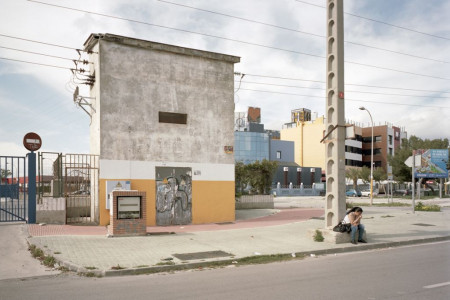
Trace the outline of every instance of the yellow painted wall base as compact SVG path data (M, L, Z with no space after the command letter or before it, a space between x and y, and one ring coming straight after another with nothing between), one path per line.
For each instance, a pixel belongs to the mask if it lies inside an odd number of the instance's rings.
M195 224L230 222L235 220L235 181L193 181L192 202L192 223Z
M218 223L223 222L231 222L235 220L235 185L234 181L192 181L192 224ZM155 180L135 179L131 180L122 178L110 179L107 180L130 181L132 190L145 191L147 196L147 226L156 226L156 184ZM99 186L99 204L100 218L99 225L104 226L109 224L110 216L109 210L106 207L106 179L100 179Z

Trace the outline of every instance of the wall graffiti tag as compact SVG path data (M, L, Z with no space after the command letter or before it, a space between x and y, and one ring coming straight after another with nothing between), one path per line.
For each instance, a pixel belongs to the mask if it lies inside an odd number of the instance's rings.
M156 167L156 221L157 225L175 225L190 224L192 220L192 172L191 168Z

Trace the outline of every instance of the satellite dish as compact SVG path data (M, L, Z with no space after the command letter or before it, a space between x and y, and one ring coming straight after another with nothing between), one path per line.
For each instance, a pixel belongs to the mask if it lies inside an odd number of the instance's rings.
M243 118L240 118L236 119L236 125L239 129L243 127L245 127L245 122Z
M77 86L74 92L73 97L74 102L77 102L77 99L79 95L79 87Z

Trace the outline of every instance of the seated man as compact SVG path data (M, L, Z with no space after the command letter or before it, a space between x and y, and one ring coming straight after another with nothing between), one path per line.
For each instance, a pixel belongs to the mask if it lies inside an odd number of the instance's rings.
M360 223L362 218L362 212L363 212L362 208L358 207L355 207L348 211L343 221L344 224L351 224L351 243L354 244L358 244L355 240L356 231L359 230L358 242L364 243L368 243L363 238L364 233L365 229L364 230L364 225Z

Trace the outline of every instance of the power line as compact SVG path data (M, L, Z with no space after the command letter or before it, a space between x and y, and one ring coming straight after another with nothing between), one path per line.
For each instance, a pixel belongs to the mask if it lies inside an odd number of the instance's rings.
M374 22L389 26L408 31L432 37L446 40L450 41L450 38L440 36L424 32L409 28L397 25L382 21L362 16L358 15L352 13L344 12L344 14ZM317 7L323 8L325 9L326 7L304 1L298 0L294 0L297 2Z
M157 1L172 5L200 11L218 15L230 18L232 18L244 21L258 24L275 28L303 34L321 38L326 38L326 36L312 33L299 30L282 26L277 25L255 20L245 18L219 12L186 5L172 2L163 0L157 0ZM450 63L450 62L416 55L402 52L383 48L350 41L344 40L345 43L374 49L411 57L416 58L437 62L444 63Z
M373 92L365 91L349 90L344 91L347 93L356 93L373 94L377 95L396 96L410 97L429 98L450 99L450 97L431 96L419 95L398 94L386 93ZM260 82L242 81L242 83L250 84L265 85L272 86L285 87L303 89L312 89L325 91L326 89L325 88L311 87L306 87L289 85L277 84L270 83ZM240 81L236 81L234 82L238 82Z
M317 55L309 53L281 48L265 45L244 41L213 35L196 32L188 30L170 27L131 19L109 15L105 14L63 6L32 0L26 0L31 2L64 9L80 12L96 15L104 17L126 21L151 26L183 32L188 33L220 39L249 45L261 47L269 49L276 50L303 55L325 59L325 56ZM422 74L416 73L393 69L377 66L370 65L351 61L345 61L348 63L364 66L398 72L437 79L446 80L450 80L450 78L445 78Z
M28 39L19 37L2 34L0 34L0 36L1 36L13 39L21 40L29 42L37 43L52 46L62 48L79 51L86 52L88 52L87 51L80 49L66 46L49 43L45 42Z
M450 107L446 106L434 106L418 104L409 104L393 102L388 102L376 101L357 99L351 99L345 98L345 101L364 102L380 104L393 105L407 106L424 107L436 108L445 109L450 109ZM319 96L307 95L292 93L278 92L274 91L260 90L241 88L241 90L244 90L257 92L270 93L287 95L296 96L300 96L312 98L319 98L326 99L326 97L324 96Z
M0 59L12 61L25 63L37 65L50 67L69 70L75 70L71 68L64 67L53 65L45 64L34 62L20 60L8 58L2 57L0 57Z
M443 93L447 93L446 94L450 93L450 91L439 91L433 90L413 89L409 88L391 87L383 86L369 85L350 83L345 83L345 85L352 86L368 87L373 88L389 89L398 90L403 90L421 92ZM239 75L244 74L247 76L259 77L264 78L269 78L285 80L300 81L313 82L318 83L325 84L325 81L313 80L304 79L300 78L295 78L276 76L254 74L235 72L235 74Z
M24 50L13 48L1 46L0 47L1 48L16 51L27 53L44 56L54 58L66 60L72 61L81 62L85 64L91 63L93 62L89 62L86 60L79 60L73 59L57 56L41 53Z

